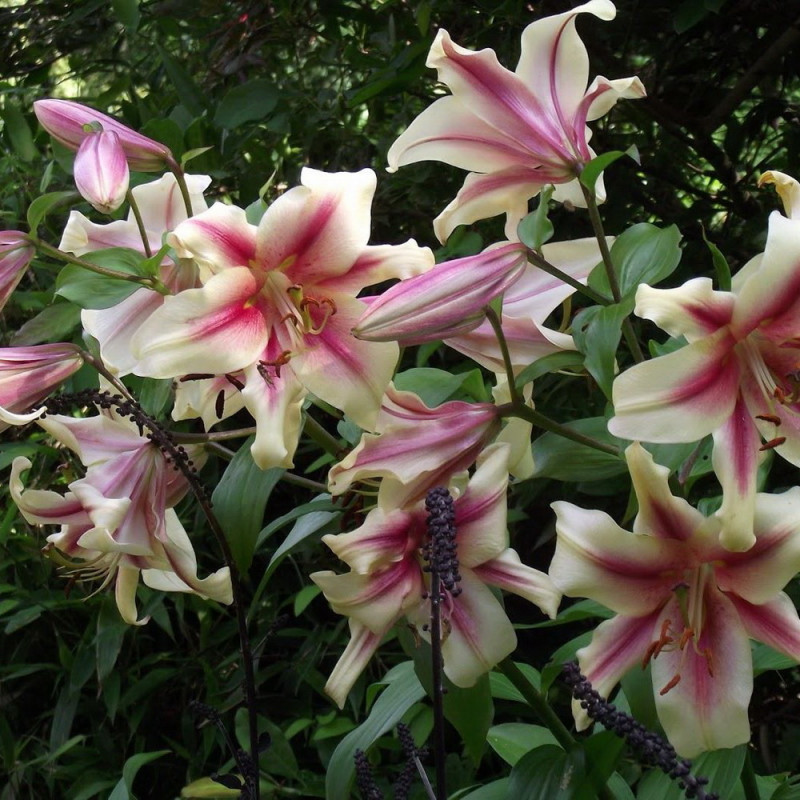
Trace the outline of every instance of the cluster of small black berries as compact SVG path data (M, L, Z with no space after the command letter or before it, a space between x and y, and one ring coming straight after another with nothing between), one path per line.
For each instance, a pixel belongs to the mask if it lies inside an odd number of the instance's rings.
M425 570L437 573L441 584L453 597L457 597L462 591L458 584L461 579L458 562L454 502L447 488L437 487L427 493L426 500L428 540L423 546L423 557L427 563Z
M691 764L689 760L678 757L672 745L656 733L650 731L628 714L621 712L594 690L586 677L582 675L577 662L569 662L563 665L563 673L565 681L569 686L573 696L590 717L625 740L639 755L641 760L645 765L657 767L677 781L687 798L701 800L719 800L718 794L711 792L706 792L704 787L708 784L708 777L694 777L690 772Z
M137 425L140 435L144 436L160 449L166 461L183 474L200 498L209 501L208 492L199 480L196 468L184 447L175 443L169 434L157 422L147 415L135 401L127 400L120 395L94 389L87 389L74 393L57 395L47 399L47 413L64 413L76 407L94 405L104 410L114 408L118 414L128 417Z
M417 770L416 762L425 758L428 754L428 747L417 748L414 742L409 727L400 722L397 727L398 737L400 741L405 759L403 769L393 785L393 792L394 800L408 800ZM384 800L384 795L376 783L367 757L363 750L356 750L354 755L356 774L356 782L363 800Z

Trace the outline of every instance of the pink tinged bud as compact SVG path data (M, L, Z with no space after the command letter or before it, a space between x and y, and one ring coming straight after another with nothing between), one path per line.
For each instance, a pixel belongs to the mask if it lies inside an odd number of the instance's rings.
M527 266L527 251L524 245L512 243L476 255L445 262L420 275L400 282L370 302L368 310L362 315L352 333L357 337L369 341L398 341L403 347L442 339L472 330L481 324L485 315L484 309L518 279Z
M36 250L28 239L27 235L19 231L1 231L0 236L0 311L3 308L8 298L14 290L28 267Z
M74 164L74 175L76 186L83 197L97 210L103 213L109 213L119 208L125 197L129 183L129 169L119 135L112 131L101 131L88 135L78 149Z
M0 348L0 431L11 425L25 424L39 416L40 410L29 414L22 413L37 405L65 380L82 366L83 360L77 348L71 344L57 343L22 347Z
M75 102L64 100L47 99L34 102L34 111L41 125L58 141L73 151L77 151L85 140L95 132L98 122L103 131L116 133L119 139L130 169L137 171L149 172L162 170L168 159L172 159L172 154L168 147L136 132L109 116Z

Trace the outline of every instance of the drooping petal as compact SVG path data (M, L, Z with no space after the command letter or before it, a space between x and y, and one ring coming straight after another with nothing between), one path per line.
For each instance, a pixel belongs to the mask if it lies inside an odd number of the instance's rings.
M354 173L326 173L305 167L301 174L301 186L295 187L279 197L266 211L257 228L256 263L267 270L278 270L286 274L291 283L309 287L331 280L340 275L346 276L363 252L370 234L370 208L376 185L376 175L370 168Z
M163 303L136 332L131 343L131 349L138 360L135 373L151 377L167 378L192 373L221 374L235 372L254 362L267 344L267 323L261 305L254 300L260 287L253 273L248 268L232 268L212 277L202 288L190 289L164 299Z
M800 662L800 620L794 604L788 595L782 592L773 599L762 604L752 604L734 594L726 595L734 606L748 635L752 638L762 642Z
M473 573L481 581L518 595L532 602L551 618L555 618L561 598L561 594L547 574L522 563L516 551L509 548L496 557L472 568Z
M706 518L683 499L674 496L670 490L668 482L670 470L656 463L651 454L637 442L628 447L625 452L627 463L638 502L639 508L633 527L634 533L649 534L660 538L684 541L692 538L698 528L705 524Z
M711 280L707 278L695 278L674 289L657 289L643 284L637 289L635 313L639 316L651 320L674 337L685 336L690 342L710 335L731 322L735 299L732 293L713 290Z
M733 593L756 605L766 603L776 596L800 569L800 488L796 487L779 494L757 494L755 498L754 520L752 524L755 534L753 546L742 552L729 552L720 548L715 552L709 552L708 560L714 562L716 579L719 588L726 592Z
M689 566L687 548L679 541L629 532L621 528L604 512L582 509L567 502L559 501L551 504L557 515L556 527L557 535L556 550L548 572L558 589L568 596L588 597L625 616L642 616L661 606L679 580L682 570Z
M343 708L349 693L358 678L365 668L381 641L385 632L374 633L367 627L354 620L349 619L350 637L348 644L330 675L325 685L325 691L339 707Z
M118 609L122 618L127 624L139 626L146 624L149 620L150 616L139 619L136 604L136 593L138 586L140 569L126 565L120 565L117 570L115 585L115 598Z
M785 215L790 219L800 219L800 183L790 176L780 171L771 170L763 173L758 180L759 189L767 184L774 184L775 187L783 203Z
M619 615L603 622L597 627L588 646L577 650L577 656L581 670L591 683L593 688L604 697L608 697L613 688L628 671L641 665L650 645L657 637L657 621L661 612L660 606L644 616L625 616ZM590 719L577 701L572 704L577 730L583 730L591 724Z
M304 335L304 346L292 358L291 365L298 379L309 391L343 411L358 425L367 430L373 430L383 395L392 377L399 353L396 343L379 343L358 341L350 332L365 309L363 303L347 295L336 295L332 298L336 310L319 333Z
M594 120L604 115L621 99L641 99L646 97L646 89L637 76L633 77L611 80L601 76L597 76L587 90L585 98L579 106L574 122L576 137L579 132L579 126L585 122Z
M290 365L277 370L273 367L264 367L260 364L254 364L245 369L245 386L241 393L244 404L256 421L256 436L251 449L253 460L262 469L293 466L293 459L302 426L302 406L307 393L294 374Z
M756 495L758 465L763 455L760 451L760 436L744 399L740 394L732 412L722 425L713 431L714 448L712 454L712 464L723 491L723 504L715 514L722 524L720 538L723 546L732 551L746 551L754 544L753 515Z
M106 462L123 454L128 454L150 445L149 441L140 435L134 425L116 420L104 415L82 418L50 414L40 421L39 425L54 438L77 454L84 466L88 467Z
M89 516L78 498L69 491L65 496L49 490L31 489L26 490L21 478L22 473L32 467L32 462L25 457L19 456L13 459L9 487L11 496L25 519L32 524L57 524L83 526L92 525Z
M613 383L614 416L608 423L609 430L616 436L651 442L686 442L698 440L720 427L733 412L739 393L741 370L738 360L732 356L731 350L734 343L728 329L722 329L716 333L692 343L678 350L634 366L623 373Z
M704 597L705 609L702 631L696 639L689 639L681 649L677 644L666 647L652 661L652 673L658 716L671 743L681 757L692 758L704 751L733 747L748 741L750 737L750 726L747 712L753 685L752 661L748 635L732 602L716 588L707 584ZM664 608L657 624L659 628L669 620L674 624L681 619L681 610L677 599L672 599ZM681 679L669 688L677 676Z

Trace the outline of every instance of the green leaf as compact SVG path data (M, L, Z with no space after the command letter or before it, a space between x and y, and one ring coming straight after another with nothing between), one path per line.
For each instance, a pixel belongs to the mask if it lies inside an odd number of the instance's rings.
M621 326L630 311L622 303L605 306L593 306L582 310L576 317L572 326L573 338L578 349L584 356L584 364L610 402L612 395L612 385L615 375L616 355L621 335Z
M549 201L554 189L554 186L547 186L540 193L538 207L521 220L517 229L518 240L532 250L537 250L553 236L554 226L548 217Z
M204 94L198 87L190 75L183 67L179 61L171 56L162 45L156 42L156 47L167 74L183 106L195 117L201 116L204 112L206 99Z
M798 662L794 659L773 649L767 645L759 642L751 642L753 654L753 669L755 676L767 671L785 669L797 666Z
M654 286L670 275L678 266L681 256L679 244L681 235L675 224L663 229L649 223L639 223L629 228L616 238L611 248L611 257L615 267L622 297L628 312L632 311L636 292L640 284L645 283ZM602 264L593 270L589 277L589 286L602 294L610 296L611 292L604 266Z
M488 743L497 754L512 767L528 752L543 745L559 745L551 731L543 726L520 723L506 723L494 726L488 731L487 738Z
M729 265L723 254L717 246L707 238L705 229L701 224L701 231L703 239L711 254L712 258L712 262L717 280L718 289L722 291L730 291L732 277Z
M394 381L396 388L405 391L412 391L419 395L423 402L431 408L439 405L451 398L461 390L466 390L478 401L484 400L484 397L474 397L473 393L479 384L483 395L483 380L479 370L475 369L468 372L454 374L446 371L433 368L422 367L410 369L396 375Z
M95 646L95 663L98 681L101 685L114 668L120 651L125 634L130 628L120 617L115 602L103 602L97 620L97 628L94 642Z
M13 336L10 343L13 346L28 346L48 342L61 342L69 340L74 329L80 325L80 317L81 309L76 304L65 302L58 302L46 307L34 317L23 324Z
M112 7L117 18L124 27L129 35L135 34L140 20L139 4L138 0L112 0Z
M594 797L590 792L577 793L577 790L584 776L583 753L579 750L568 753L556 745L544 745L528 753L520 759L512 769L509 780L508 797L529 800L589 800Z
M233 129L246 122L264 119L274 110L279 98L279 92L271 80L261 79L256 79L235 87L229 91L218 105L214 118L214 124L220 128Z
M33 135L25 117L18 106L8 102L8 95L6 95L6 102L0 113L4 123L4 131L7 136L13 151L23 162L32 162L38 157L39 153L34 141Z
M136 283L96 274L76 265L67 265L60 272L56 282L56 289L55 294L71 301L81 308L92 309L104 309L116 305L142 287Z
M283 468L261 470L253 461L250 449L255 437L250 437L238 451L227 467L212 496L214 510L223 528L234 559L240 572L246 573L252 560L258 536L263 524L264 510L271 493L283 474Z
M489 673L490 686L492 697L499 699L504 699L527 704L527 701L518 689L511 682L505 675L497 671L493 671ZM520 662L515 662L516 667L522 671L529 683L538 690L541 684L541 680L539 672L535 668L528 664Z
M599 480L627 473L627 467L621 456L615 456L552 433L544 433L533 442L534 476L574 482ZM621 447L622 442L611 435L607 429L607 420L603 417L593 417L566 423L566 427L603 442Z
M183 132L175 120L167 118L154 118L149 120L141 127L140 132L145 135L167 146L173 155L177 157L184 151L184 137Z
M170 752L169 750L162 750L137 754L127 759L123 767L122 777L107 800L132 800L133 782L140 768L146 764L157 759Z
M257 731L259 739L265 732L269 737L269 747L260 754L259 764L267 773L292 778L297 778L299 771L298 763L291 745L280 728L265 717L257 715ZM249 720L247 708L239 708L236 713L235 720L235 731L237 740L240 746L250 752Z
M271 558L264 577L269 578L277 567L289 552L310 536L318 533L326 526L339 517L341 512L321 511L308 512L298 520Z
M45 194L32 201L27 211L27 221L30 232L35 236L38 228L44 218L53 210L81 198L76 191L58 191Z
M354 754L357 749L365 751L383 734L395 727L409 708L424 697L424 690L415 673L413 662L409 661L395 666L380 683L389 684L375 702L366 720L357 728L349 733L337 746L328 765L325 784L327 800L348 800L351 796L350 790L354 774Z
M593 192L597 181L600 175L606 167L625 155L625 151L614 150L597 156L585 165L580 175L580 182L588 189Z
M517 388L521 389L525 385L543 375L565 369L580 369L583 364L583 355L575 351L566 351L554 353L536 360L518 374L515 381Z
M296 595L294 599L293 610L295 617L299 617L307 607L321 592L320 588L315 585L310 585L302 588Z
M509 792L509 778L503 778L485 785L467 794L454 796L461 800L506 800L510 797Z
M143 409L149 416L158 418L167 406L172 398L173 392L173 383L172 379L162 379L146 378L141 381L139 393L139 401Z
M443 705L446 718L459 734L466 754L477 768L485 750L487 735L493 719L494 711L488 676L484 674L472 687L462 688L448 683Z

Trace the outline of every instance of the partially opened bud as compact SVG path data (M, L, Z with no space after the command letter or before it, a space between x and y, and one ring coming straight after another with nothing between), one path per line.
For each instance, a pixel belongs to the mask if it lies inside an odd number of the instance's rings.
M117 209L122 204L129 186L129 169L119 135L113 131L104 130L89 134L79 147L74 164L74 179L79 192L95 209L103 213L109 213Z
M41 415L42 408L30 413L23 413L37 404L82 366L83 360L78 349L73 344L56 343L21 347L0 348L0 431L10 426L26 424Z
M450 337L474 329L484 320L484 309L518 279L527 266L527 248L519 243L511 243L471 256L442 263L422 274L400 282L377 298L366 298L370 308L362 315L352 333L358 338L370 341L398 341L401 345L408 346Z
M163 144L140 134L107 115L72 101L52 99L46 99L34 102L34 111L41 125L58 141L73 151L77 151L87 137L97 132L95 123L99 123L103 131L117 133L130 169L146 172L159 171L164 168L167 161L172 159L171 151Z
M14 290L32 260L35 250L26 234L19 231L1 231L0 236L0 310L3 308L8 298Z

